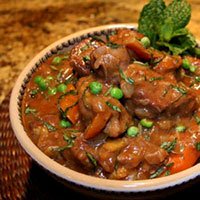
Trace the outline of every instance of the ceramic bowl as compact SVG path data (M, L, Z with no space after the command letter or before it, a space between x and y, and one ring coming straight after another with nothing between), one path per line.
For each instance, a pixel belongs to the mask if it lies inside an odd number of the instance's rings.
M11 124L18 141L25 150L37 163L56 177L69 187L74 188L89 195L96 197L102 197L108 199L144 199L144 197L149 198L161 195L164 191L165 195L179 186L197 178L200 174L200 163L188 169L173 175L149 180L126 181L116 180L107 180L94 177L79 173L63 166L53 160L44 154L31 140L28 136L23 127L21 119L21 103L23 94L27 83L34 72L40 65L43 62L52 55L69 47L79 41L92 35L102 35L109 31L113 31L117 28L127 28L134 29L137 27L132 24L119 24L115 25L109 25L96 27L81 31L63 38L52 44L36 55L23 70L18 78L12 91L9 108Z

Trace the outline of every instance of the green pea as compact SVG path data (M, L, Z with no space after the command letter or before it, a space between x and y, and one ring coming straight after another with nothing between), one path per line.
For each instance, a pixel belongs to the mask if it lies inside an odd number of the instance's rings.
M37 75L34 79L34 81L36 84L40 84L39 83L43 78L43 77L38 75L38 77Z
M193 65L190 65L189 70L190 72L194 73L195 72L197 67Z
M180 125L175 128L177 132L184 132L186 129L186 127L182 125Z
M198 57L200 57L200 48L195 48L194 51L195 51L195 55Z
M195 79L196 82L200 82L200 76L196 76Z
M60 92L65 93L65 92L67 88L67 84L66 86L63 82L61 85L60 83L57 87L58 92Z
M143 37L140 41L145 48L148 48L150 45L150 39L147 37Z
M143 127L147 128L151 128L153 125L153 121L148 120L148 119L145 118L141 120L140 123Z
M55 88L49 88L48 93L50 95L55 95L57 92L57 88L53 87Z
M99 94L102 90L102 84L98 82L91 82L89 85L89 86L91 93L95 94Z
M110 90L110 94L113 98L120 99L123 97L123 93L121 89L116 87L115 87Z
M188 59L183 59L182 63L182 67L185 69L190 69L190 65L191 65Z
M42 90L43 91L47 89L48 87L48 85L45 79L41 79L39 83L38 84L38 85L41 91Z
M58 57L54 57L52 61L52 65L55 65L56 66L61 64L62 60L62 58L57 56Z
M139 131L138 127L134 126L130 126L132 127L129 127L127 131L127 135L131 137L136 137L138 135Z
M68 128L72 126L72 124L68 121L63 119L63 120L60 121L60 126L63 128Z

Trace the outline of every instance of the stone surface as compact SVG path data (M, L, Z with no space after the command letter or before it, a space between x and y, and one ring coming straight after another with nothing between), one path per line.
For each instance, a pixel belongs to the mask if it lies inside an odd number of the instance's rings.
M0 104L14 84L17 77L29 61L40 51L53 42L76 31L91 27L107 24L122 23L133 23L137 22L141 8L149 1L145 0L122 0L124 1L116 0L55 0L30 0L32 1L22 0L18 1L14 0L0 0ZM200 0L188 0L192 6L192 15L189 27L190 31L200 40L200 34L199 30L200 24L199 12L200 8Z

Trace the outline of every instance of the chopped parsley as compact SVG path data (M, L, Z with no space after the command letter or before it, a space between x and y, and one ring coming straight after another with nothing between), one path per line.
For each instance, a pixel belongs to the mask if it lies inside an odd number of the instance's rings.
M126 81L126 82L130 84L134 84L134 80L131 78L126 76L121 68L120 70L119 68L119 72L122 79Z
M119 107L112 104L108 101L107 100L106 104L115 111L120 112L121 112L121 109Z
M164 142L161 144L161 148L162 148L168 152L169 153L173 151L177 143L177 139L176 137L173 141L169 142Z

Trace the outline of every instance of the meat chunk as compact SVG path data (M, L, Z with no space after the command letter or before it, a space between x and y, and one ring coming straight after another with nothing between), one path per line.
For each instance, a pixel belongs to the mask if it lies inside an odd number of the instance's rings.
M83 40L75 46L73 48L70 53L70 64L80 76L85 76L90 74L91 67L89 66L91 65L90 60L90 55L92 51L104 44L105 43L98 41L91 39L93 38L88 38Z
M111 35L110 37L110 41L113 43L115 43L123 45L127 43L127 41L129 41L133 39L134 38L138 39L138 40L144 37L145 36L137 31L128 29L120 29L118 30L117 30L116 34Z
M113 47L113 49L106 46L101 46L92 52L91 56L92 64L93 62L92 67L99 77L104 78L106 81L114 83L118 83L119 81L119 69L127 69L125 68L129 65L130 59L130 57L125 47L122 46L114 49Z
M84 141L83 137L80 136L75 139L73 147L70 149L73 155L85 168L89 169L94 168L95 163L92 162L92 158L95 160L97 160L97 156L98 157L96 152L95 149L90 146Z
M110 173L114 171L116 163L117 157L122 148L124 148L127 144L127 140L123 139L117 139L115 140L107 141L106 143L99 147L98 152L99 159L99 163L103 168L106 172L110 172Z
M79 87L78 86L79 103L79 109L82 117L82 121L85 126L85 131L84 135L85 139L89 139L94 137L101 132L105 133L111 137L117 137L124 132L131 121L131 117L126 110L118 100L108 96L104 96L104 90L107 90L106 86L104 85L102 93L95 95L91 93L88 87L91 81L93 80L92 77L85 77L80 79L78 83ZM112 107L118 108L117 110Z
M121 87L123 91L126 98L131 99L133 103L137 106L133 108L136 115L141 118L145 117L154 118L159 114L164 112L168 115L179 113L177 114L182 115L186 115L191 112L195 110L197 103L196 98L191 89L180 83L180 84L175 84L165 80L161 75L146 67L135 64L131 64L124 73L128 77L129 77L135 81L134 86L128 83L124 80L121 81ZM134 89L131 88L134 87Z
M166 55L154 68L154 70L160 74L165 75L167 73L174 71L179 68L182 64L182 60L180 56L176 56Z

